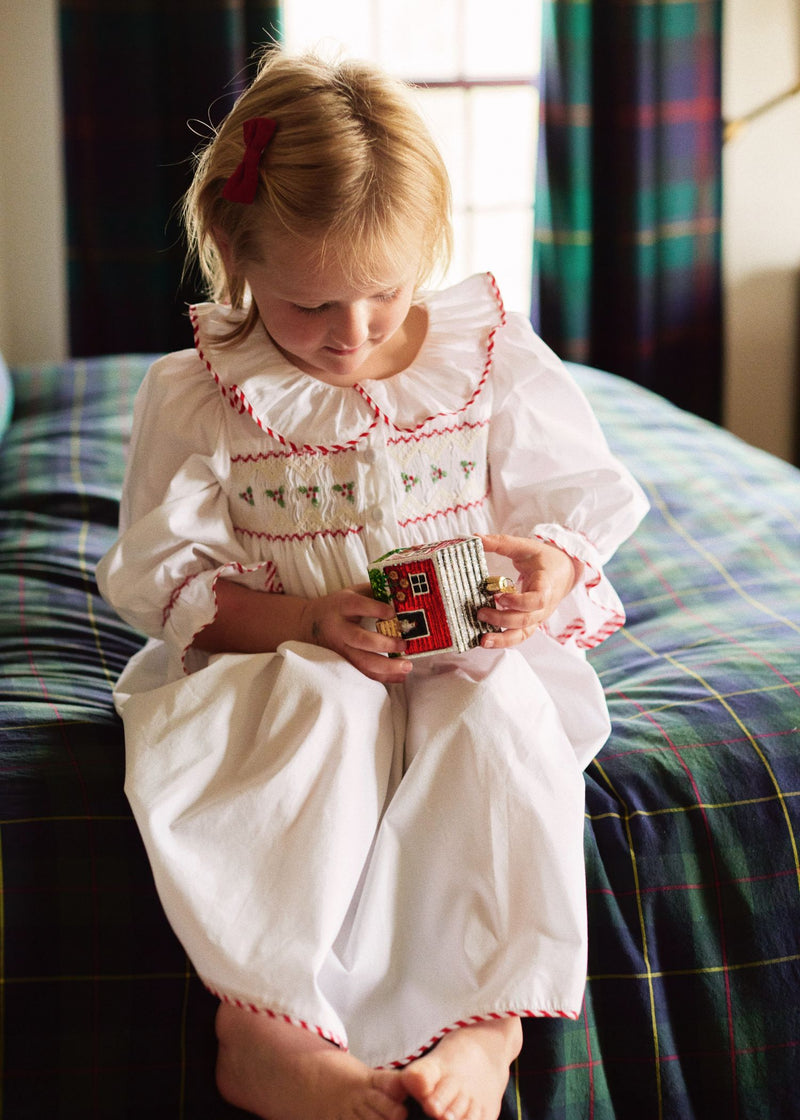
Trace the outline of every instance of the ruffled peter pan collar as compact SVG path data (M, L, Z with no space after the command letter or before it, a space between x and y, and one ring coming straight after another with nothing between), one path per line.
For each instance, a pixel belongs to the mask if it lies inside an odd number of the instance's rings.
M428 312L428 330L423 344L412 365L393 377L362 382L350 387L332 386L298 370L281 354L260 324L243 344L220 345L219 339L244 316L212 302L191 308L196 350L230 406L250 415L263 430L291 449L322 450L357 444L381 421L400 431L413 431L433 417L452 415L464 410L479 396L491 369L495 333L506 322L502 302L493 276L481 273L441 292L424 293L420 300Z

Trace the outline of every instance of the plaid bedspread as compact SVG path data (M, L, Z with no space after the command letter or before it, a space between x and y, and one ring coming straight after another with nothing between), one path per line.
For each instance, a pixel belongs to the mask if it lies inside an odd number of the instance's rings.
M614 726L611 740L587 771L586 845L590 942L585 1012L578 1022L526 1021L526 1046L513 1068L504 1108L504 1120L719 1120L799 1117L800 1005L800 473L628 383L591 370L577 371L615 448L647 489L653 508L642 527L609 567L629 613L626 627L592 654L608 695ZM9 1120L158 1117L209 1120L243 1115L220 1102L213 1085L215 1001L201 987L160 912L146 860L122 792L123 754L121 728L111 708L109 688L140 640L99 600L93 580L94 565L113 539L132 395L148 363L141 355L16 369L17 408L0 453L0 1114Z

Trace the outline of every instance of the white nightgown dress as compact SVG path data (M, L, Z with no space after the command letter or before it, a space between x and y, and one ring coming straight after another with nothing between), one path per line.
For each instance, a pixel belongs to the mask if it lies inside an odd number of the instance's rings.
M209 303L192 309L196 346L155 362L137 399L118 541L97 569L101 591L122 617L151 638L122 673L114 697L125 726L128 796L147 849L164 910L204 983L221 998L302 1025L347 1048L370 1066L404 1065L456 1025L506 1015L578 1017L585 978L586 926L583 860L584 767L605 741L609 727L603 692L584 652L623 624L623 610L601 567L647 509L641 489L609 450L589 406L564 368L521 315L507 314L489 274L421 298L430 319L424 345L409 369L393 377L340 389L297 370L277 351L261 326L241 345L219 346L218 335L239 314ZM403 685L376 684L326 648L286 641L275 653L207 655L191 643L215 615L215 585L221 577L261 590L313 597L366 581L367 563L395 547L491 531L552 541L582 563L582 578L545 626L518 648L421 657ZM488 556L490 572L512 574L507 561Z

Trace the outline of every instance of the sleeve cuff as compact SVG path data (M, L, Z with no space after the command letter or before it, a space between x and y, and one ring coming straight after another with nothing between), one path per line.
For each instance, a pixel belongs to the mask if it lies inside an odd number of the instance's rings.
M190 674L208 663L209 653L195 648L194 644L199 634L215 620L218 609L216 589L219 579L225 579L265 593L284 593L274 562L266 561L248 568L237 562L232 562L213 570L201 571L187 578L175 591L164 609L164 623L163 638L173 652L179 654L184 673Z
M536 539L559 548L580 566L581 574L572 590L559 605L543 627L544 631L561 645L583 651L594 648L624 625L625 619L624 609L612 585L603 572L598 550L583 534L554 524L536 525L531 535Z

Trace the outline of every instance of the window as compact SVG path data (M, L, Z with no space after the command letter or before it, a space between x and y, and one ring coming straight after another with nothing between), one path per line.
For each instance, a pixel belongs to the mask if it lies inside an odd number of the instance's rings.
M419 107L440 147L452 179L454 206L454 256L445 282L454 282L477 271L490 270L496 275L507 307L527 312L530 302L531 253L533 233L533 199L538 110L538 77L540 46L540 0L497 0L488 8L483 0L362 0L331 5L330 0L283 0L284 37L288 50L319 49L323 54L338 53L367 58L414 85Z
M415 597L429 594L430 589L427 577L425 573L410 573L409 577L411 590Z

